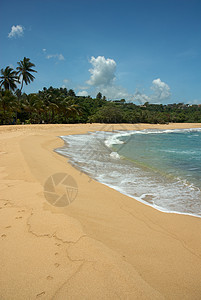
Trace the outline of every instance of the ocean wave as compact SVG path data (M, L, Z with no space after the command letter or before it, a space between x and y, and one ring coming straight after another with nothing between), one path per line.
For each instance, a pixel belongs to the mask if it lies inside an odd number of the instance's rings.
M187 151L183 150L184 151L180 150L172 149L169 150L165 149L160 149L162 150L157 150L159 151L169 153L176 153L182 155L180 154L185 154L189 155L194 154L199 154L197 153L201 154L201 149L200 151L190 150L185 150Z
M113 133L113 135L109 135L105 140L105 145L110 148L114 145L123 144L126 142L121 141L121 138L124 137L128 137L128 140L130 136L139 134L144 135L155 134L159 134L178 133L184 133L197 132L201 132L201 128L188 128L186 129L150 129L138 130L124 131L120 131L117 133Z
M73 165L98 181L115 189L122 193L154 207L157 209L168 212L178 212L186 214L201 215L201 203L197 200L201 199L201 191L193 184L179 177L175 174L169 178L158 173L150 169L141 167L132 161L122 159L118 152L111 148L114 143L120 146L127 142L132 134L161 134L173 132L184 132L201 131L201 129L183 130L156 130L109 132L98 132L79 135L61 136L65 142L65 146L55 151L69 158ZM128 137L125 141L121 141L121 136ZM164 149L168 151L170 149Z

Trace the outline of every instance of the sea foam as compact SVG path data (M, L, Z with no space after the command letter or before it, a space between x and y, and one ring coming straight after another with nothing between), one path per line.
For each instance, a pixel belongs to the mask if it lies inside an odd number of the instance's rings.
M86 135L79 135L61 136L65 143L64 147L56 150L58 152L70 158L71 163L87 174L100 182L105 184L148 205L150 205L160 210L168 212L174 212L201 216L201 193L200 188L197 184L198 180L194 182L191 180L198 175L200 171L200 163L196 159L200 157L199 152L201 148L199 142L199 135L201 138L201 128L197 129L157 130L129 131L101 132L89 133ZM183 133L185 138L192 136L190 140L192 144L198 142L197 149L177 149L177 140L179 146L179 140ZM175 140L174 148L163 147L155 152L152 140L157 141L159 149L163 140L171 141L171 138ZM197 165L189 165L187 171L182 169L178 171L177 168L183 167L183 160L187 158L192 156ZM170 164L172 158L176 155L176 159L172 166L170 165L163 165L166 161L166 154L170 160L166 162ZM134 150L134 159L129 158L127 155ZM157 162L158 156L161 152L162 158ZM155 163L156 167L150 166L150 162ZM143 152L145 148L149 151Z

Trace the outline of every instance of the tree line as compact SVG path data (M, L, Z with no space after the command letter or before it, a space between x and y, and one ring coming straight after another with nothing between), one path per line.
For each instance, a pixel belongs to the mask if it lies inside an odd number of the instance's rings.
M159 104L152 104L147 102L142 105L138 105L126 102L125 99L109 101L99 92L95 98L76 96L73 89L46 87L36 93L27 94L22 92L24 85L30 84L35 78L32 73L36 73L35 66L28 58L24 57L23 61L18 61L16 70L8 66L5 69L1 69L0 84L0 124L22 124L59 123L63 124L74 123L85 123L89 122L110 123L160 123L162 124L172 122L201 122L201 105L190 105L182 103L177 103L165 105Z

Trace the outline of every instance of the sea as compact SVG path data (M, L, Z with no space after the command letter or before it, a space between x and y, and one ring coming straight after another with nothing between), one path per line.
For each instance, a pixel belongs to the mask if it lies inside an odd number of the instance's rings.
M129 131L125 130L115 131L102 131L90 132L86 134L61 136L65 143L63 147L55 150L59 153L69 158L71 163L82 172L88 174L90 182L92 178L128 196L153 207L161 211L174 213L189 214L194 216L201 217L201 128L194 129L181 129L165 130L151 129Z

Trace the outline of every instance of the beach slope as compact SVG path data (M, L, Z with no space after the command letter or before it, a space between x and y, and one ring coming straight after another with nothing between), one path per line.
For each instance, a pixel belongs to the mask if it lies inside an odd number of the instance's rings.
M105 126L99 124L67 125L44 125L0 126L0 133L0 286L0 299L5 300L10 299L139 299L201 299L201 218L176 214L163 213L143 204L91 179L68 163L66 158L53 151L56 147L61 147L63 143L59 136L71 134L81 134L89 131L122 129L122 125ZM47 201L44 195L44 185L48 178L58 173L71 175L77 184L78 194L72 203L63 207L52 205ZM127 130L150 128L184 128L201 127L201 124L137 125L126 125Z

